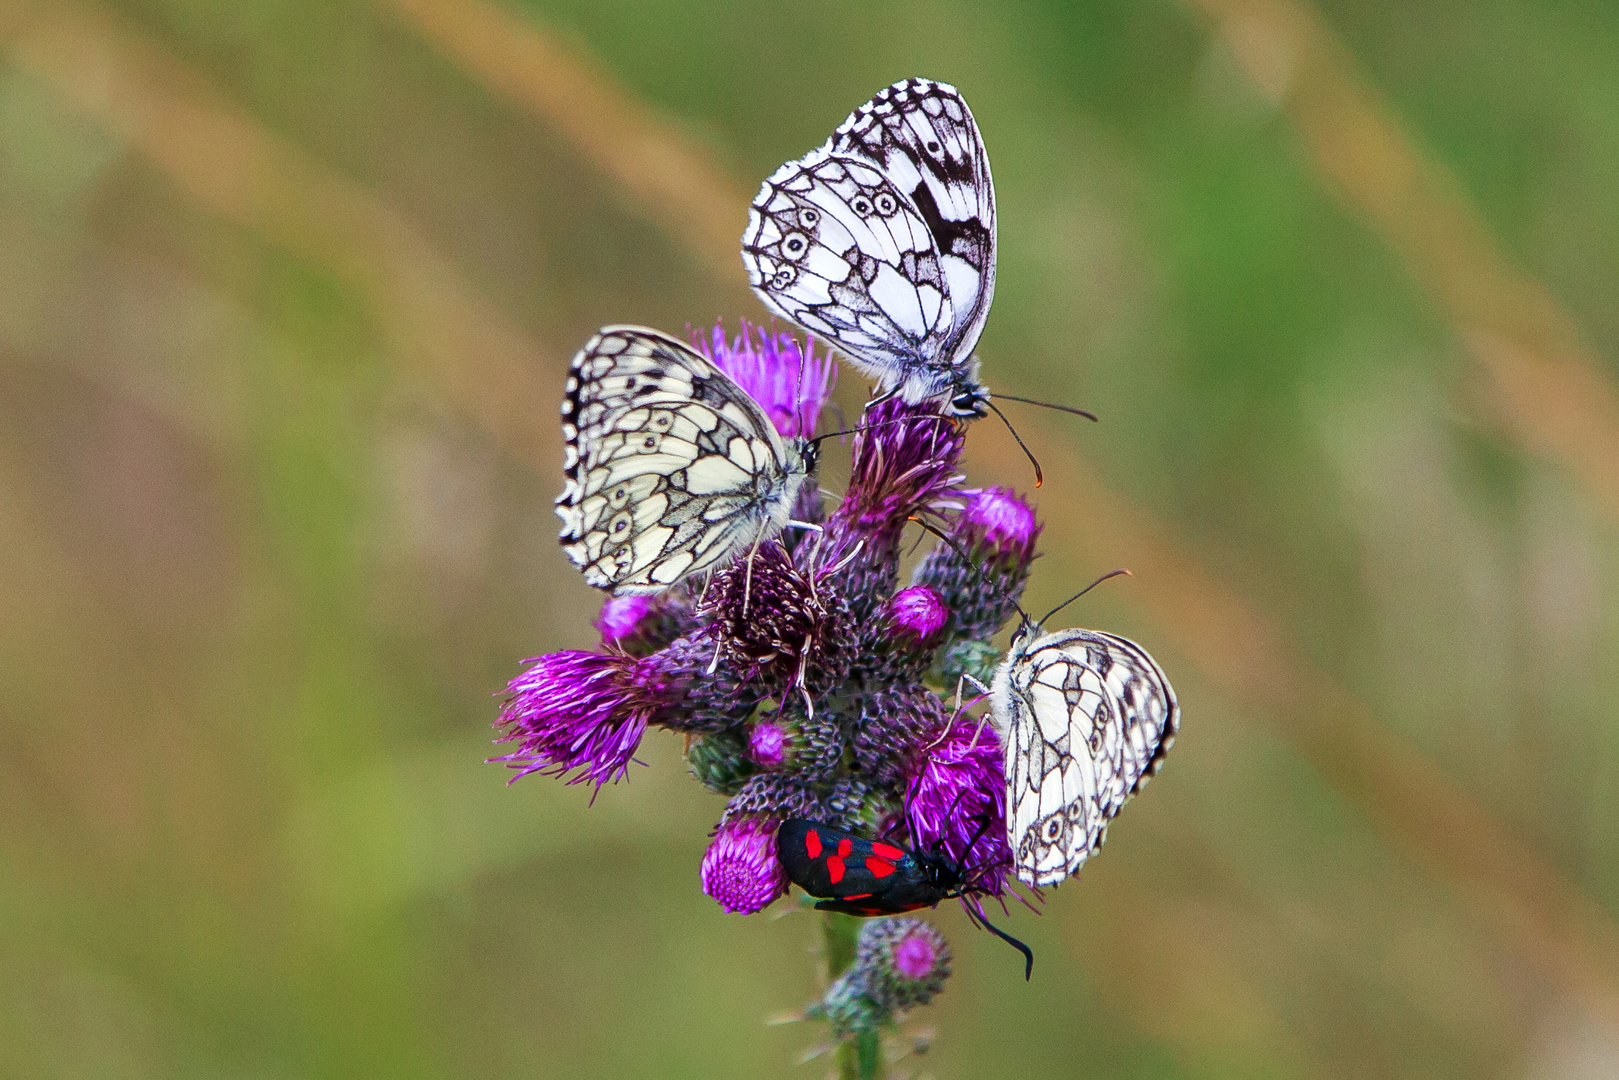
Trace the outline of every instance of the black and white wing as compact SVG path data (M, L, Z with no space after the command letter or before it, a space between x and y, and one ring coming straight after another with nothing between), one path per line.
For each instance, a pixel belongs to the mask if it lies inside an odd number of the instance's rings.
M752 206L742 254L754 290L770 309L822 338L866 368L885 389L896 389L910 401L976 386L971 357L987 317L995 282L995 217L993 187L986 153L971 114L957 90L945 84L914 78L891 86L850 115L826 144L800 160L787 163L766 181Z
M1074 874L1105 840L1107 824L1160 767L1179 727L1179 710L1172 688L1159 666L1143 648L1126 639L1096 631L1073 629L1048 634L1013 648L995 679L994 712L1007 749L1008 837L1020 879L1033 886L1053 885Z
M658 592L687 576L722 565L732 554L783 527L805 476L804 460L796 448L784 442L759 405L725 373L684 343L656 330L631 326L609 326L590 339L573 360L562 406L565 488L556 501L564 549L591 585L621 593Z

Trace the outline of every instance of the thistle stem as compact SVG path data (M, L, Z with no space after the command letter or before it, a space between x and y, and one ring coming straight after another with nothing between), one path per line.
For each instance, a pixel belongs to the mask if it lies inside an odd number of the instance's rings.
M839 1080L885 1080L886 1069L882 1053L880 1032L874 1030L859 1033L840 1044L835 1053ZM846 971L855 958L860 920L838 912L822 912L822 953L825 964L826 979L828 986Z

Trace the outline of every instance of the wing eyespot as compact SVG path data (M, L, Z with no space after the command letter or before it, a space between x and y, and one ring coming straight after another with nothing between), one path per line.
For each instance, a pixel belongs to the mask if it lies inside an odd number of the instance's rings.
M638 452L647 454L656 453L661 448L662 436L655 432L649 432L640 436L635 443L635 447Z
M803 258L808 250L808 239L804 234L797 232L792 232L785 235L781 242L781 250L784 257L795 262Z
M883 217L891 217L898 209L898 201L891 192L883 191L875 199L876 212Z
M783 290L789 287L796 280L797 270L790 266L783 266L776 271L771 279L771 287L777 290Z
M862 218L868 217L873 213L874 207L873 201L867 195L862 194L856 196L850 201L849 205L856 215Z
M804 207L799 211L798 218L799 224L805 229L813 229L818 225L821 215L819 210L813 207Z

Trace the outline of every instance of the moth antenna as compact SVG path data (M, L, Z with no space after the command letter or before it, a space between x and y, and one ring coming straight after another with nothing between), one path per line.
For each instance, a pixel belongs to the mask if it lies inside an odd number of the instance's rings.
M998 399L1018 402L1037 406L1081 416L1094 422L1098 422L1098 417L1088 411L1072 407L1009 395L997 392L994 396Z
M1040 622L1040 626L1050 620L1055 614L1087 593L1101 583L1116 576L1132 576L1130 570L1120 567L1101 576L1047 614Z
M1025 980L1030 981L1032 977L1032 968L1034 960L1032 952L1026 944L995 927L980 909L976 910L963 897L963 906L967 910L970 920L1003 940L1019 951L1025 957Z
M1043 473L1039 463L1005 415L990 401L985 401L986 406L999 417L1012 435L1017 444L1032 464L1035 472L1035 488L1041 487L1043 483Z

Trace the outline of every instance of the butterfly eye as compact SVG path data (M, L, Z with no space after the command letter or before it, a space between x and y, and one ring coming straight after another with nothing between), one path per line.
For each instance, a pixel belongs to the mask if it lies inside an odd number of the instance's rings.
M807 239L802 233L788 233L783 239L781 245L784 256L794 261L803 257L808 247Z
M885 191L878 195L876 201L877 212L884 217L891 216L898 208L897 199L890 193Z
M779 290L784 289L793 283L796 278L796 271L793 267L784 266L777 270L771 280L772 287Z
M810 207L805 207L799 213L799 222L803 227L813 229L818 223L820 219L820 213L817 209Z
M849 204L857 215L863 218L869 216L873 210L873 205L871 200L863 195L859 195Z

